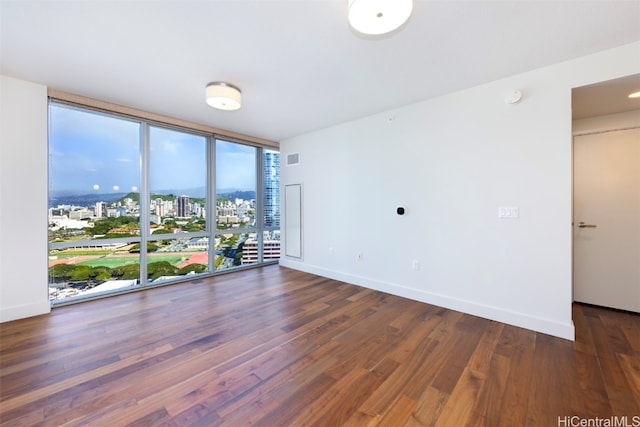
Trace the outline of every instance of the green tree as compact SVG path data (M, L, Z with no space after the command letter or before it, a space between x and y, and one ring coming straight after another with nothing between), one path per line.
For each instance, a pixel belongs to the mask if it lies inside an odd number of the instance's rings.
M92 267L84 265L75 265L73 271L71 272L70 279L76 281L83 281L92 279Z
M122 266L116 267L112 269L112 276L117 279L126 280L139 279L139 267L140 269L139 263L133 263Z
M185 275L192 272L198 273L202 273L207 271L207 265L203 264L190 264L178 270L177 273L179 275Z
M165 228L161 229L157 229L152 232L152 234L156 235L159 234L173 234L173 231L169 229Z
M219 269L220 266L224 260L225 256L221 254L221 255L216 256L214 264L215 268L215 269Z
M92 268L91 275L93 279L102 281L111 279L112 275L112 273L111 269L105 266L97 266Z
M156 243L152 242L147 242L147 252L153 252L157 251L159 247ZM140 244L134 244L129 250L130 253L139 253L140 251Z
M66 281L70 279L72 273L75 268L75 266L71 264L57 264L48 268L48 273L49 277L56 281Z
M176 219L169 218L165 218L163 221L164 226L169 229L179 228L178 227L178 226L175 220Z
M203 230L203 226L199 224L195 224L191 223L193 224L189 224L185 227L185 231L190 232L195 232Z
M127 228L132 230L131 236L136 234L132 231L138 229L138 221L137 217L122 216L115 218L103 218L95 221L93 227L89 227L82 229L88 234L92 236L97 235L103 235L108 233L112 228ZM122 237L124 236L118 233L115 237Z
M149 263L147 267L147 272L148 278L154 280L162 276L172 276L177 275L177 268L173 266L173 265L166 261L156 261L158 262Z
M237 266L241 265L242 259L242 255L243 255L241 251L237 251L235 256L233 264L236 266Z

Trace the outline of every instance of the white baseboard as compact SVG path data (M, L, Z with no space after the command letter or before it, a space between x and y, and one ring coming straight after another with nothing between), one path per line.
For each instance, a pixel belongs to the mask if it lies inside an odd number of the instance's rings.
M575 337L575 329L572 321L566 324L552 320L513 311L444 295L406 287L397 284L379 281L368 278L331 270L284 258L280 258L280 265L286 267L353 284L434 305L519 327L573 341Z
M49 301L23 305L18 306L6 307L0 308L0 323L49 313L51 311L51 307Z

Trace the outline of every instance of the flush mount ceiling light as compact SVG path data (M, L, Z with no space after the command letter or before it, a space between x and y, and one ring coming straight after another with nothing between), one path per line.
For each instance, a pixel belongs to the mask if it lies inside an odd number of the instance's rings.
M371 35L381 35L392 31L398 28L405 23L412 13L413 5L413 0L349 0L348 15L348 19L350 24L353 29L361 33Z
M640 91L635 92L628 95L628 98L640 98Z
M223 82L212 82L207 85L206 90L206 102L212 107L223 110L238 110L241 106L241 91L236 87L230 84Z

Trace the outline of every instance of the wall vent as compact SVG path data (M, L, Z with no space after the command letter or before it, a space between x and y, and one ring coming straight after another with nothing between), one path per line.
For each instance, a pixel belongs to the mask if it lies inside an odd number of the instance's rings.
M287 159L286 162L287 166L294 165L296 165L300 163L300 154L298 153L290 153L292 154L287 154L286 159Z

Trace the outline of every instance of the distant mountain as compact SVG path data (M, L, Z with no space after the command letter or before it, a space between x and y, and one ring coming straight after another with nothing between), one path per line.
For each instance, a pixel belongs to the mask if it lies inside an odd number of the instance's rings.
M186 195L192 198L199 198L201 199L206 198L206 190L203 186L198 188L186 189L171 189L157 190L152 192L152 199L154 195L171 195L175 197L182 195ZM256 192L252 190L244 190L232 188L228 189L219 189L217 195L220 197L224 197L228 199L232 199L239 198L245 200L256 199Z
M51 192L49 196L49 207L55 207L59 205L90 206L91 206L100 201L111 203L127 195L127 193L106 193L98 194L94 193L81 195L75 194L66 194L62 192L54 193L56 192Z
M95 205L98 202L103 202L110 203L130 198L139 204L139 193L108 193L70 194L67 192L55 192L51 191L49 197L49 207L56 207L60 205L69 205L86 207ZM179 195L187 195L193 199L205 199L205 191L197 189L183 190L162 190L153 192L150 198L154 199L158 197L169 200ZM219 192L218 197L223 197L230 200L237 199L250 200L256 198L256 192L252 190L243 190L227 189Z
M239 190L234 191L222 193L221 191L218 195L218 197L222 197L226 198L230 200L238 199L249 200L256 199L256 192L251 190L244 190L246 191Z
M195 187L197 188L181 189L161 189L152 191L153 194L163 195L167 195L171 194L176 196L185 195L194 198L206 198L206 187Z

